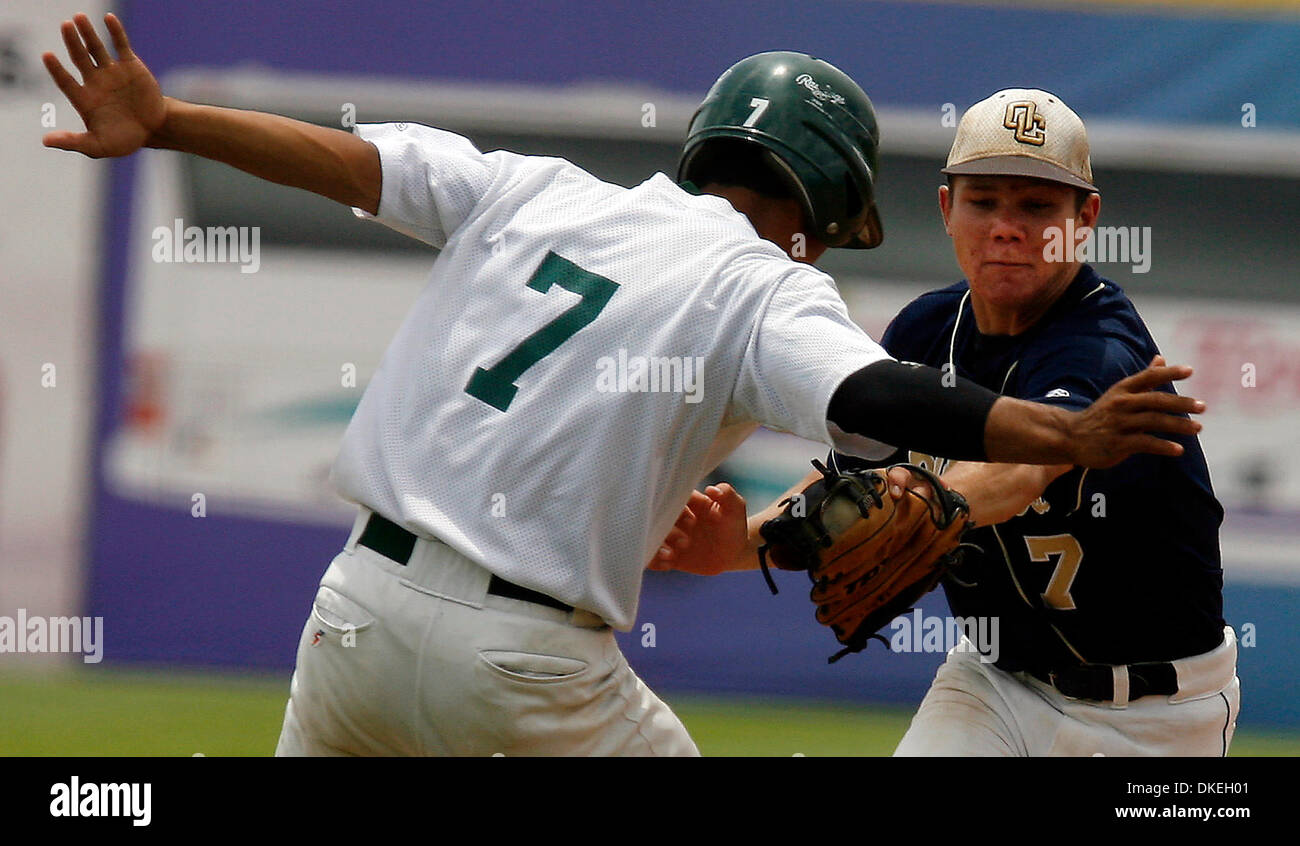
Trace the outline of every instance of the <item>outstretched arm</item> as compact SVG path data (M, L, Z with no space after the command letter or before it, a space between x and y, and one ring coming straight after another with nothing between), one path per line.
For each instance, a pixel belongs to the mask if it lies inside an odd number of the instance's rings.
M1156 390L1159 386L1190 377L1191 367L1166 365L1163 357L1156 356L1146 370L1119 381L1085 410L1076 413L1054 406L997 395L965 380L955 379L933 368L880 360L845 378L831 400L827 418L841 429L890 444L906 443L927 452L962 460L1048 465L1068 464L1100 469L1112 467L1137 452L1176 457L1184 450L1178 442L1162 439L1158 434L1195 435L1202 425L1184 415L1204 412L1204 402Z
M45 146L82 153L92 158L126 156L143 147L174 149L225 163L264 179L309 191L377 215L383 179L378 151L372 144L348 132L265 113L194 104L164 96L155 77L132 50L121 22L110 12L104 20L118 57L114 60L85 14L63 23L61 31L71 60L83 78L80 84L52 52L42 58L51 76L85 123L85 132L55 131L43 137Z
M1156 390L1162 385L1191 377L1192 367L1167 365L1162 356L1156 356L1145 370L1119 381L1084 411L1074 412L1040 403L1001 397L990 411L985 432L986 456L991 461L1048 464L1068 463L1095 469L1110 468L1138 452L1176 458L1183 454L1183 445L1157 434L1196 435L1203 425L1183 415L1203 413L1206 404L1193 398Z
M779 498L747 519L745 500L727 483L707 488L705 492L694 491L676 523L649 564L649 570L679 570L699 575L715 575L730 571L759 569L757 549L764 542L759 531L764 522L781 514L785 500L805 489L823 476L814 469ZM1069 465L1024 465L960 462L950 465L941 478L947 487L966 496L973 525L995 525L1015 517L1039 497L1053 480L1073 468ZM890 494L895 500L902 499L904 486L930 497L928 485L901 467L889 470Z

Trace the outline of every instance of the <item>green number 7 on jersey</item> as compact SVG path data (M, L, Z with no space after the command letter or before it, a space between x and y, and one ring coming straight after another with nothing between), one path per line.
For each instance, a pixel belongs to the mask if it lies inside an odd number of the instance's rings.
M502 411L506 411L517 393L515 382L524 372L554 351L565 341L596 318L619 287L618 283L588 271L549 251L541 264L528 281L527 287L545 295L554 285L582 296L579 302L521 342L499 362L490 368L478 367L465 388L466 393Z

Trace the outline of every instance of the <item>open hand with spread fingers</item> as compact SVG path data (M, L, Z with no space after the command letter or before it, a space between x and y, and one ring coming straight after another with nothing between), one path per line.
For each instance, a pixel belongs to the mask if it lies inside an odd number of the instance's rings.
M1074 463L1085 467L1102 469L1114 466L1135 453L1145 453L1174 457L1183 454L1183 445L1160 437L1155 433L1194 436L1201 430L1203 424L1182 415L1202 413L1205 409L1203 401L1157 390L1162 385L1188 378L1193 369L1186 366L1168 366L1162 356L1156 356L1147 369L1119 381L1085 410L1072 416L1070 441L1075 451Z
M145 145L166 119L167 105L157 80L141 60L132 51L124 27L116 16L110 13L105 16L105 23L117 54L116 60L112 57L86 15L80 14L62 24L61 31L70 59L82 76L80 84L50 51L43 55L43 62L55 82L82 118L87 130L79 133L61 130L48 133L43 140L45 146L82 153L91 158L127 156Z

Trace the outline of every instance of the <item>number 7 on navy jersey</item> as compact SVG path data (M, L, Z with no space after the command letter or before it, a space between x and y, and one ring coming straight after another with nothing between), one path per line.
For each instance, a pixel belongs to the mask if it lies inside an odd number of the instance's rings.
M508 409L517 392L516 379L597 317L619 286L616 282L588 271L549 251L538 269L528 280L527 287L545 294L555 285L581 296L581 300L554 320L526 338L493 367L478 367L465 388L466 393L504 412Z

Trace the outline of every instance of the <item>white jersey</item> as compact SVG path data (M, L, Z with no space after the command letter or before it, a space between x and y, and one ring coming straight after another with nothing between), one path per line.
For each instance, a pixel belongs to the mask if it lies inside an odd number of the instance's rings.
M331 477L340 493L420 535L437 537L500 577L598 614L617 628L630 629L635 619L643 571L697 483L761 423L875 459L893 448L827 428L829 398L847 375L889 356L852 321L829 276L792 259L761 237L724 198L692 195L660 173L631 190L603 182L565 160L479 151L464 137L419 124L358 126L357 133L378 147L382 166L380 222L441 249L428 283L388 349L347 430Z

